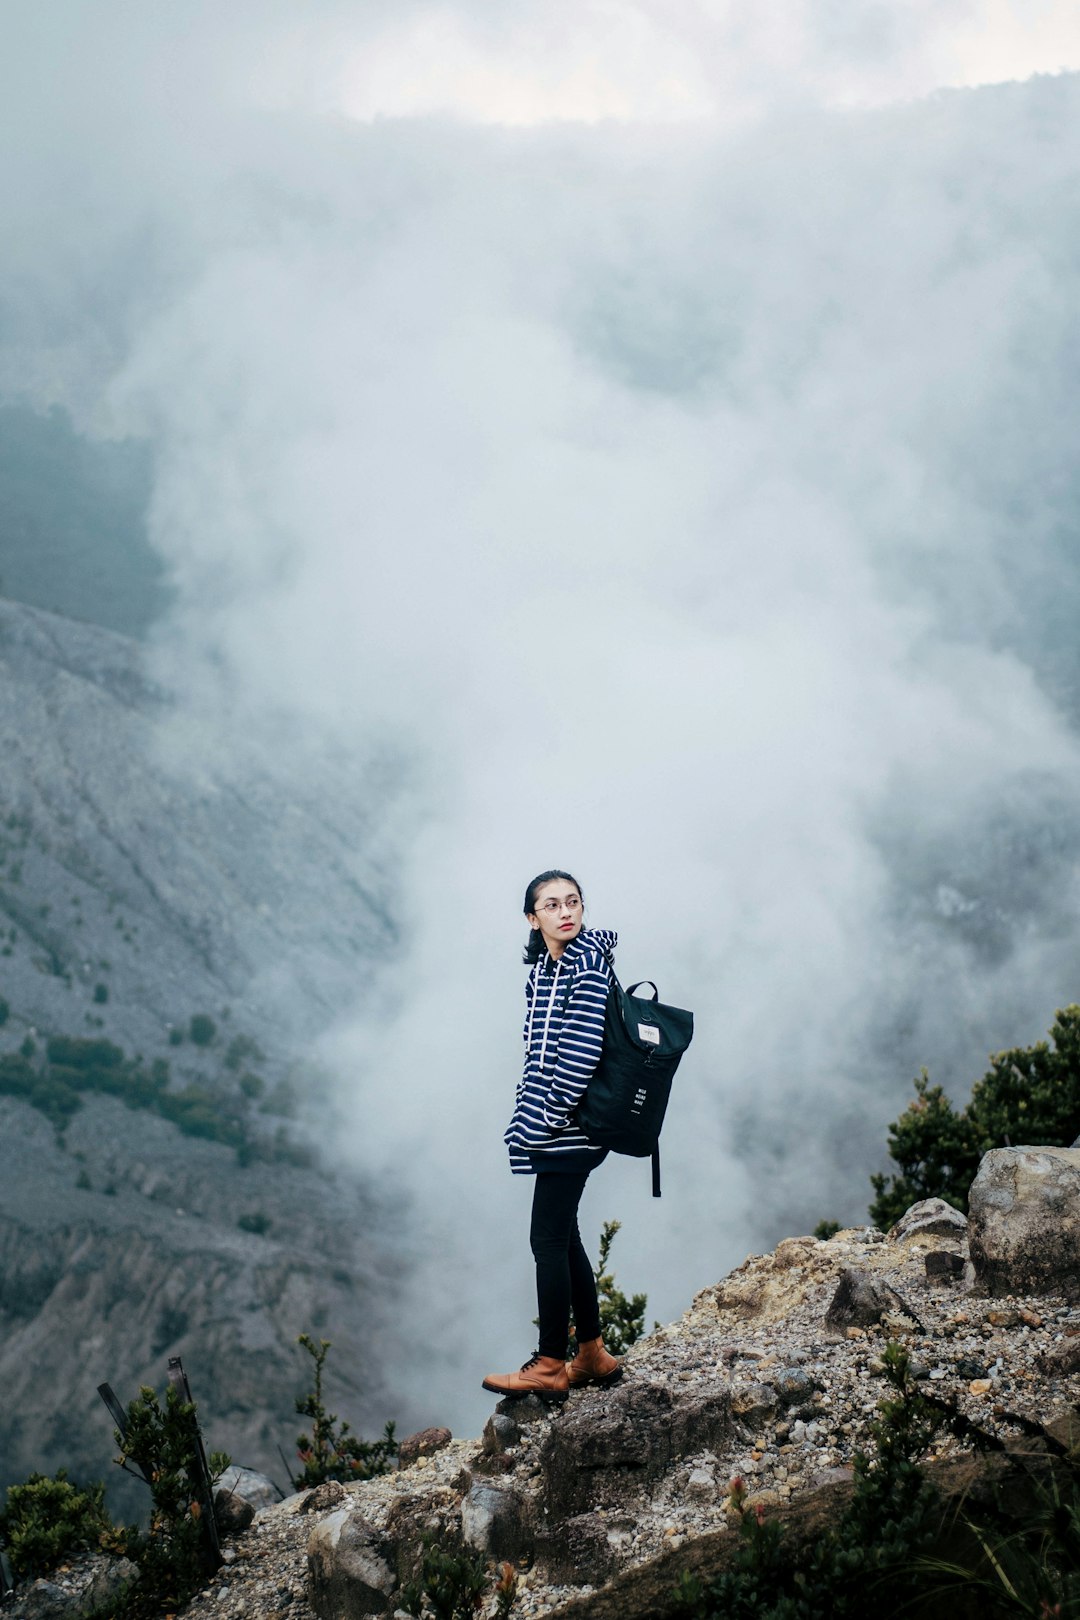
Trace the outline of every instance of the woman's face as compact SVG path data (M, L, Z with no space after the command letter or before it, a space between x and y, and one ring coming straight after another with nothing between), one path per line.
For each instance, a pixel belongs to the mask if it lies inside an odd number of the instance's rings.
M551 955L557 958L565 948L581 931L583 924L583 904L577 887L569 881L561 879L550 881L540 886L535 897L535 910L527 917L531 926L538 926Z

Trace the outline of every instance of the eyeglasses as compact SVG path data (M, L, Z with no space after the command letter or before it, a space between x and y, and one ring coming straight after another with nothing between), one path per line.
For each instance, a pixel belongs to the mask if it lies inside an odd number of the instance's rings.
M574 912L582 906L582 901L580 897L575 895L562 900L550 899L536 906L536 912L543 912L552 915L565 908Z

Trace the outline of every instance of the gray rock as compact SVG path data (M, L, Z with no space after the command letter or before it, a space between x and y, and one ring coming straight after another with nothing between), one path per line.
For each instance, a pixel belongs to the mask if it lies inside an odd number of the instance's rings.
M751 1430L759 1428L775 1414L780 1400L776 1390L770 1383L755 1383L747 1385L734 1385L730 1393L732 1414Z
M126 1589L139 1579L139 1568L127 1558L116 1558L95 1554L82 1559L53 1579L37 1579L27 1587L18 1587L14 1601L2 1611L11 1620L79 1620L101 1612L117 1601Z
M1080 1370L1080 1339L1073 1338L1044 1352L1036 1358L1036 1367L1044 1376L1056 1378L1068 1376Z
M887 1313L900 1314L917 1321L904 1299L890 1286L873 1274L845 1267L841 1272L837 1288L825 1317L825 1328L831 1333L842 1335L849 1326L864 1327L877 1323Z
M926 1252L924 1264L926 1276L929 1281L942 1283L956 1280L963 1276L965 1268L965 1260L961 1254L950 1250L936 1250Z
M1077 1301L1080 1294L1080 1149L1019 1146L992 1150L983 1157L969 1193L969 1245L976 1286L991 1295L1049 1292Z
M510 1416L519 1426L526 1426L552 1416L552 1405L532 1395L521 1397L509 1397L499 1402L496 1407L496 1413L502 1416Z
M255 1516L255 1509L251 1503L237 1494L219 1487L214 1495L214 1515L219 1531L226 1535L235 1535L248 1528Z
M889 1231L888 1236L889 1241L903 1241L917 1235L951 1235L961 1239L967 1231L967 1219L961 1212L941 1198L930 1198L918 1202L909 1207Z
M451 1443L452 1432L446 1427L430 1427L406 1437L401 1441L398 1450L398 1460L401 1468L406 1468L421 1457L433 1455Z
M521 1441L521 1429L512 1417L498 1410L488 1420L483 1431L482 1442L485 1455L502 1455Z
M348 1495L342 1483L336 1480L326 1480L309 1491L303 1498L298 1507L298 1512L302 1514L311 1513L323 1513L331 1510L344 1502Z
M778 1397L785 1406L797 1406L811 1399L817 1386L816 1381L802 1367L790 1366L780 1370L773 1379Z
M93 1614L116 1602L126 1590L140 1580L140 1571L137 1564L126 1558L108 1560L94 1575L87 1588L83 1613Z
M672 1385L634 1380L605 1391L590 1391L576 1397L564 1416L550 1426L539 1449L545 1508L552 1519L570 1518L592 1507L618 1505L628 1493L661 1474L675 1460L722 1448L731 1437L733 1421L730 1390L724 1385Z
M283 1499L283 1493L270 1477L254 1469L238 1465L232 1465L222 1474L218 1483L219 1490L230 1493L249 1503L256 1512L275 1504Z
M531 1538L526 1505L514 1490L487 1481L478 1481L473 1483L462 1502L462 1536L467 1545L483 1552L491 1558L515 1561L531 1549Z
M619 1563L619 1550L604 1518L594 1513L585 1513L556 1523L537 1540L536 1558L550 1582L600 1585L613 1573Z
M391 1597L397 1585L392 1545L368 1520L344 1506L315 1525L308 1543L309 1598L319 1620L358 1620L362 1616L385 1613L393 1607Z
M64 1617L73 1617L81 1611L76 1607L72 1593L54 1582L43 1578L35 1579L26 1592L20 1591L11 1613L19 1620L60 1620Z

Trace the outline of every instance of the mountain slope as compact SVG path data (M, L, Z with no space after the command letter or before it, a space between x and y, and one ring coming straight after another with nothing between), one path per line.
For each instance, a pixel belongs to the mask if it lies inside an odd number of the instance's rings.
M128 1400L143 1381L162 1387L167 1356L182 1353L216 1445L234 1446L238 1460L283 1475L276 1447L292 1451L294 1396L304 1390L308 1368L295 1336L306 1330L333 1340L328 1394L357 1426L380 1429L390 1412L372 1347L394 1343L385 1321L400 1264L374 1196L317 1165L328 1109L304 1053L313 1036L357 998L374 959L395 947L382 874L365 854L364 784L347 781L336 762L307 752L303 772L280 760L251 765L242 747L180 756L169 736L174 710L145 674L142 649L120 635L0 601L0 1340L0 1487L38 1467L107 1475L112 1426L93 1391L106 1378ZM113 1494L131 1512L143 1505L139 1487L113 1470Z

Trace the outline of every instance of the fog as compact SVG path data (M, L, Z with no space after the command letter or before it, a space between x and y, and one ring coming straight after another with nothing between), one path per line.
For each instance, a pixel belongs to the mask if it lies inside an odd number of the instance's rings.
M166 21L133 6L14 7L23 47L6 61L4 193L2 400L69 408L86 436L149 440L155 469L149 531L175 593L150 654L184 708L166 754L200 736L218 763L230 733L307 772L320 748L368 762L394 870L402 953L373 966L318 1054L335 1085L323 1106L341 1156L409 1196L416 1264L393 1358L433 1418L474 1426L478 1377L531 1349L526 1182L509 1178L501 1141L520 1061L524 884L549 864L578 874L593 922L619 930L622 980L649 977L698 1019L664 1134L665 1198L650 1201L646 1165L611 1160L587 1191L585 1230L619 1216L617 1274L665 1320L747 1252L825 1217L862 1220L886 1131L923 1063L961 1099L993 1050L1038 1037L1080 986L1077 468L1074 431L1080 84L1071 73L970 90L1022 32L1021 70L1070 66L1080 53L1060 8L778 6L774 31L729 8L615 7L500 7L501 29L483 7L303 7L181 7Z

